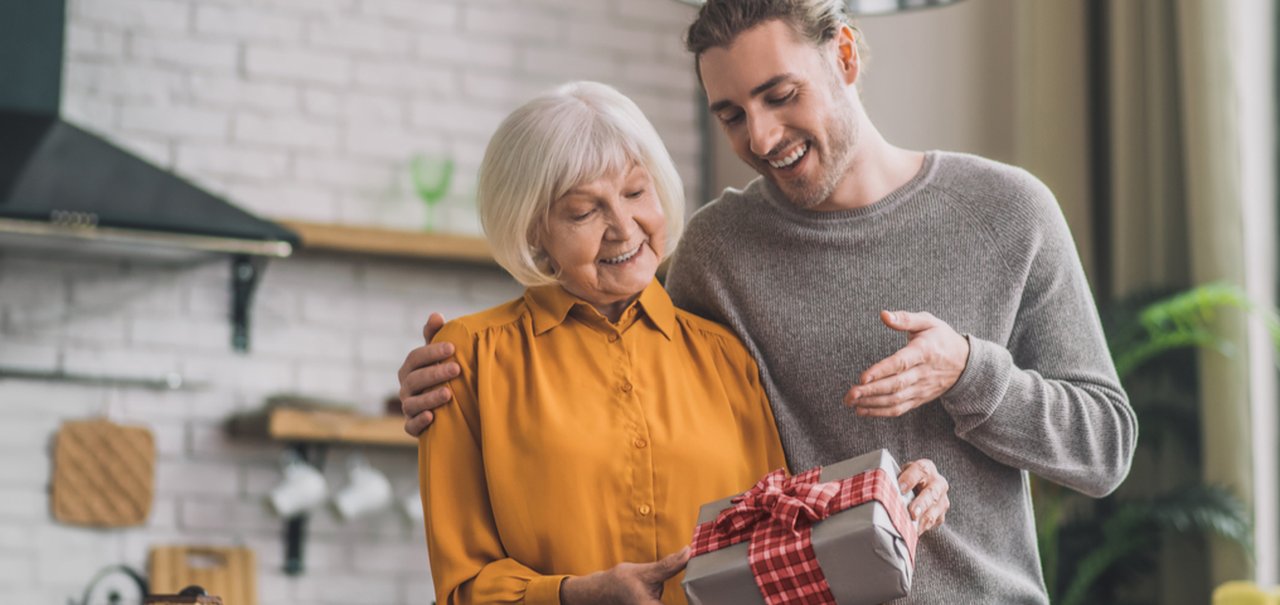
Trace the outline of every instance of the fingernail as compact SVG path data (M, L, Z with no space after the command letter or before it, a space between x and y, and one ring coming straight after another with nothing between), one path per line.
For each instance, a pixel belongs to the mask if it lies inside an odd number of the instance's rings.
M908 487L906 483L904 482L900 482L899 485L900 492L905 495L908 491Z
M863 380L862 384L864 385L868 384L874 380L874 376L870 375L867 375Z

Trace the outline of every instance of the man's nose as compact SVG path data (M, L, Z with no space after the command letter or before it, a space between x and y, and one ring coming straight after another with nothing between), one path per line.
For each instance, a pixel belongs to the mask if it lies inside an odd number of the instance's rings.
M777 121L767 114L747 117L750 149L756 155L762 157L768 155L781 140L781 129Z

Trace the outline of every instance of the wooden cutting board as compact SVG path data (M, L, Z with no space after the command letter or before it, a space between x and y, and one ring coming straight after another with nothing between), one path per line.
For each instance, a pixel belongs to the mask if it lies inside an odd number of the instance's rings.
M146 522L152 505L154 487L155 451L154 437L148 428L119 425L104 419L63 422L56 439L52 488L53 517L63 523L100 527L119 527L140 525Z
M251 549L243 547L213 547L186 545L153 547L150 552L149 574L152 593L176 594L187 586L196 585L203 587L209 595L220 597L225 605L257 605L256 571L255 556Z
M195 596L189 595L160 595L152 594L145 597L144 605L225 605L220 597L200 595Z

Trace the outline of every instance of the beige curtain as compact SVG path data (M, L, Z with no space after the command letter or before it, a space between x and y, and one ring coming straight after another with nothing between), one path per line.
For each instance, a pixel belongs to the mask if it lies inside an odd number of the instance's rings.
M1221 281L1244 285L1244 236L1240 198L1236 82L1229 48L1228 3L1220 0L1125 0L1099 3L1107 31L1090 31L1087 0L1053 0L1018 4L1018 161L1045 180L1057 192L1093 279L1109 273L1110 282L1093 286L1118 297L1159 287L1178 287ZM1229 486L1246 502L1252 501L1247 350L1243 317L1228 316L1219 325L1225 337L1240 344L1232 358L1211 351L1201 355L1201 391L1205 481ZM1162 604L1202 603L1210 587L1227 580L1253 577L1246 554L1232 545L1212 542L1208 554L1197 552L1192 542L1176 543L1161 555L1161 585L1149 588ZM1105 117L1090 110L1087 92L1093 79L1104 75L1090 72L1086 45L1105 44L1105 112L1109 160L1099 175L1093 170L1088 126ZM1094 216L1090 195L1094 179L1108 177L1110 204L1105 217ZM1110 223L1109 258L1094 258L1094 224ZM1148 490L1178 477L1133 477L1127 489Z
M1185 148L1184 177L1187 191L1192 280L1197 283L1224 281L1245 285L1244 217L1242 213L1239 148L1240 125L1237 120L1238 90L1230 51L1229 6L1219 0L1180 0L1177 4L1177 59L1181 65L1182 122ZM1224 316L1218 327L1231 342L1240 343L1233 358L1211 353L1202 354L1200 366L1204 452L1204 480L1232 487L1245 502L1253 502L1247 334L1246 318L1236 315ZM1211 543L1211 579L1216 583L1230 579L1254 576L1246 554L1228 544Z
M1084 43L1085 19L1084 0L1018 2L1015 6L1014 74L1015 84L1015 149L1016 163L1038 176L1055 194L1069 222L1086 270L1094 265L1092 242L1093 226L1089 211L1090 187L1088 133L1089 114L1084 93L1087 83Z
M1158 287L1191 285L1188 213L1184 178L1184 126L1180 96L1174 11L1169 1L1128 0L1108 5L1107 60L1111 190L1111 291L1117 298Z

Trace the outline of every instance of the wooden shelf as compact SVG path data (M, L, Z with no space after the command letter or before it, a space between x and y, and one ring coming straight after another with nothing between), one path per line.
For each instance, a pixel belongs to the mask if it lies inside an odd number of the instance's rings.
M298 233L304 250L313 250L408 258L422 258L492 265L496 265L486 240L480 237L461 235L351 226L284 220L279 223Z
M295 409L282 407L271 410L268 422L268 434L272 439L295 442L345 443L367 445L417 447L418 441L405 433L403 429L403 418L396 416L375 417L342 412Z

